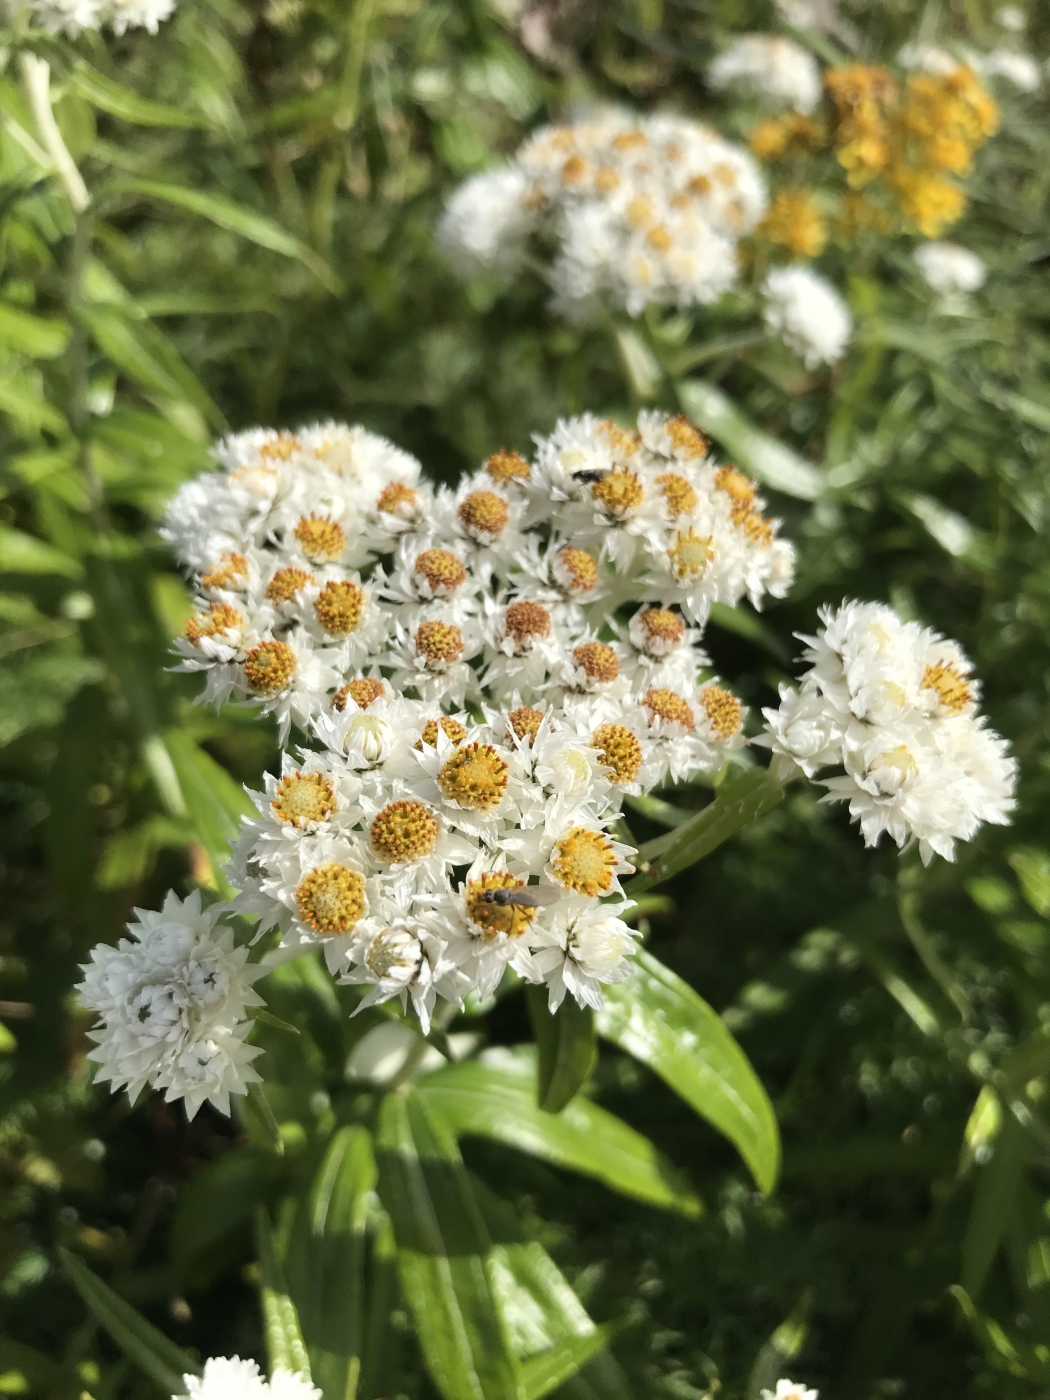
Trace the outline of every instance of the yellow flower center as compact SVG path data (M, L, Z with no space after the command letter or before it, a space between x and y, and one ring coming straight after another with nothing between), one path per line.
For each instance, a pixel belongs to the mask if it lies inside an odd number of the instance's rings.
M418 510L421 499L417 491L400 482L392 482L385 486L377 499L376 506L380 512L394 515L405 516L413 514Z
M758 511L752 510L741 513L733 511L733 521L743 532L745 536L751 543L765 547L772 543L774 531L773 524Z
M245 619L237 609L226 603L216 602L211 605L207 613L195 615L187 621L184 632L186 638L193 646L199 646L202 638L213 637L244 624Z
M621 182L620 177L616 170L611 167L602 167L596 172L594 184L599 193L608 194L618 188Z
M574 155L564 162L561 171L561 179L563 183L568 185L580 183L587 173L587 165L584 159L578 155Z
M575 827L555 844L550 863L555 879L566 888L576 893L590 897L606 893L610 889L617 864L617 859L611 843L603 833L582 827Z
M685 634L685 623L677 614L665 609L649 608L638 614L638 621L646 643L661 643L676 645L681 642Z
M502 484L513 481L527 481L531 475L531 468L526 458L517 452L502 449L491 455L484 465L484 469L495 483Z
M329 518L311 515L300 519L294 530L294 535L307 558L315 565L337 561L346 551L346 537L341 525Z
M270 803L275 814L280 820L300 829L312 822L325 821L336 809L335 791L330 780L321 773L298 771L283 778L277 788L275 797Z
M296 887L295 896L300 920L321 937L344 934L350 931L367 911L364 877L358 872L340 863L333 862L313 868Z
M551 630L551 620L549 612L542 605L529 601L516 601L507 607L504 626L505 635L514 642L516 649L520 650L532 639L549 637Z
M679 580L697 577L705 573L714 557L714 542L712 536L705 536L692 529L676 533L668 553L674 577Z
M692 709L688 702L674 691L664 688L650 688L642 698L642 704L649 714L651 723L662 721L680 725L690 732L695 728L695 717Z
M642 504L644 497L644 489L641 481L637 474L625 468L616 468L592 486L592 494L601 504L608 513L620 518L637 509Z
M731 692L709 684L700 690L698 698L719 740L725 741L737 734L740 730L742 722L742 710L740 702Z
M719 468L715 473L715 487L730 497L734 509L739 508L749 511L754 507L756 496L756 485L734 466Z
M420 738L413 747L421 751L424 744L433 747L437 746L439 722L442 731L451 741L454 746L458 746L467 736L467 729L457 720L449 716L441 716L440 719L429 719L423 726Z
M508 738L512 732L519 740L528 740L529 747L535 738L544 719L544 712L534 707L523 706L510 711L507 716L508 728Z
M260 695L273 696L285 689L297 669L297 659L291 647L282 641L263 641L247 653L244 668L246 681L250 689Z
M954 714L961 712L971 700L971 691L966 678L950 662L925 666L920 686L933 690L936 694L941 706L948 712Z
M648 136L640 129L634 128L628 131L617 134L611 141L613 148L622 153L638 147L644 147L648 145Z
M637 195L627 205L625 211L627 219L634 227L639 228L647 224L652 220L654 213L652 202L645 195Z
M630 457L638 451L640 444L640 438L637 432L631 432L623 428L612 419L604 419L598 426L600 431L614 452L622 457Z
M620 676L620 663L614 650L606 644L592 641L580 644L573 651L572 655L575 666L583 670L588 679L600 683L610 683Z
M314 582L313 576L303 569L295 567L288 567L276 571L265 589L267 599L276 604L291 601L297 592Z
M437 781L446 798L464 807L481 811L491 810L500 804L508 788L509 774L508 765L491 745L474 742L461 745L446 761L438 774Z
M355 631L360 623L365 605L365 592L361 586L350 580L328 582L321 591L314 605L317 620L328 635L339 638L346 637Z
M662 473L656 477L656 483L661 489L668 508L672 515L677 516L689 515L696 507L699 499L696 490L687 479L676 473Z
M418 801L400 800L386 805L371 822L370 834L373 850L380 859L393 864L420 859L432 853L437 844L439 829L436 815L423 803Z
M380 679L373 677L359 677L342 686L336 693L332 701L332 707L341 712L345 709L348 698L352 699L359 708L364 710L385 694L385 687Z
M559 551L555 561L554 572L556 579L568 592L585 593L594 589L598 582L598 567L594 558L585 550L571 546L565 546Z
M906 745L900 745L877 756L871 765L872 770L887 768L895 769L899 774L902 780L910 776L918 773L918 765L913 755Z
M493 492L480 490L469 493L461 503L457 511L458 519L469 533L495 536L502 532L509 520L509 507L504 498Z
M758 231L773 243L785 247L798 257L813 258L821 253L828 239L828 227L810 191L804 189L782 190L774 198Z
M669 230L662 224L658 224L648 231L646 237L648 244L658 252L667 252L672 245L672 236Z
M414 572L425 581L433 593L449 593L462 584L467 578L467 572L461 560L449 550L434 548L422 552L415 560Z
M607 723L598 727L594 732L591 740L593 747L599 751L604 766L612 770L613 779L618 785L630 785L636 780L641 767L643 756L641 744L635 734L625 726L613 723Z
M671 418L664 426L676 454L687 459L698 459L706 456L710 443L709 439L683 415L679 414Z
M535 918L536 908L515 905L503 905L487 902L484 898L485 892L496 889L517 889L525 887L527 881L515 877L507 872L484 872L480 877L468 881L464 894L466 913L469 920L482 930L481 937L487 941L493 941L500 933L515 938L526 932Z
M365 963L377 978L385 978L395 970L408 970L417 968L420 960L419 944L402 930L389 928L381 931L372 941L365 956Z
M280 432L274 438L260 446L257 454L264 459L270 459L288 461L297 453L302 450L302 444L294 435L284 432Z
M248 578L248 564L244 555L236 552L222 554L220 562L206 570L202 576L201 583L205 589L223 589L234 590L246 583Z
M417 652L427 665L451 664L458 660L463 653L464 647L461 631L457 626L438 620L429 620L421 623L416 631L414 640Z

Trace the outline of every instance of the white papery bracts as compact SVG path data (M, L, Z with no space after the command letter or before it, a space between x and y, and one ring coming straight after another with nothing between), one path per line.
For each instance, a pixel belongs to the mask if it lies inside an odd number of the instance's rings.
M917 840L924 864L937 854L953 860L955 841L972 839L982 822L1005 824L1014 805L1016 766L1004 742L977 712L979 688L970 662L957 645L915 622L904 622L884 604L845 602L837 609L822 609L823 628L807 641L804 659L811 663L798 691L782 686L780 709L764 711L769 732L758 740L772 748L774 770L784 779L838 770L837 774L816 779L827 789L826 801L847 801L868 845L875 845L885 831L900 847Z

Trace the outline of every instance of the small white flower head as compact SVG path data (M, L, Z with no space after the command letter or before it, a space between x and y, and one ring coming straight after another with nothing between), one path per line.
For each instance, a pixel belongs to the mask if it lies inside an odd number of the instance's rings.
M814 1389L809 1389L798 1383L784 1378L777 1380L774 1392L764 1388L761 1393L763 1400L818 1400L818 1391Z
M175 8L175 0L29 0L16 8L29 11L40 24L52 33L64 33L73 39L83 30L97 30L107 25L118 35L124 34L127 29L140 27L155 35L160 23L170 17Z
M88 1035L97 1044L88 1057L99 1066L97 1078L125 1088L133 1101L147 1084L164 1090L167 1102L183 1098L188 1117L192 1118L206 1099L228 1115L230 1093L246 1094L249 1083L260 1080L250 1061L261 1051L244 1043L250 1026L246 1009L264 1004L251 987L264 969L247 964L248 950L234 947L232 931L220 924L221 906L203 910L199 891L182 900L170 892L160 912L136 910L136 919L116 948L101 944L93 950L77 992L83 1005L97 1013L102 1024Z
M707 75L710 85L717 90L734 88L764 100L771 106L788 106L801 113L810 114L820 100L822 88L820 69L811 53L792 39L767 34L742 35L710 65Z
M946 242L926 242L915 249L914 258L922 277L931 289L941 294L977 291L983 284L986 277L986 267L982 259L971 251L959 245Z
M1004 80L1021 92L1030 94L1037 91L1041 85L1042 76L1038 62L1031 54L1005 47L1000 47L985 55L971 55L971 65L982 77Z
M858 35L854 26L840 15L837 0L774 0L774 8L781 19L788 25L794 28L830 34L838 38L849 48L857 48Z
M547 911L530 935L535 980L544 982L548 988L550 1012L556 1012L568 992L579 1004L600 1011L603 1006L602 985L618 984L636 974L636 966L629 960L636 950L632 929L617 916L632 906L628 903L602 904L586 903L568 896Z
M1027 26L1027 17L1023 8L1015 5L1007 5L998 10L995 16L996 22L1004 29L1012 33L1022 33Z
M763 288L765 299L764 317L767 328L782 339L787 348L804 360L807 368L812 369L823 363L832 364L843 358L853 330L852 317L843 299L831 284L807 267L790 266L776 269L768 275Z
M438 246L456 272L468 279L486 271L515 269L522 259L533 216L527 204L528 183L524 173L514 166L473 176L456 190L445 209L437 229Z
M916 70L939 76L950 76L961 66L959 59L943 48L929 43L909 43L900 50L897 59L898 64L905 69Z

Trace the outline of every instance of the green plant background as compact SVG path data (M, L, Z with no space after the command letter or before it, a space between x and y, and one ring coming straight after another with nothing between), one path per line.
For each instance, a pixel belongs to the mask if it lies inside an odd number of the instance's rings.
M593 98L684 109L742 133L750 113L711 101L699 74L731 32L771 26L765 5L718 0L552 5L555 60L537 61L507 19L480 0L185 0L159 34L34 43L51 64L57 118L94 198L80 219L42 163L10 33L0 51L0 1138L0 1393L95 1398L158 1393L89 1317L58 1260L66 1246L185 1349L263 1356L253 1212L264 1203L285 1246L334 1132L366 1111L343 1065L370 1019L346 1020L351 1000L306 960L270 980L271 1009L306 1033L259 1029L284 1155L250 1113L230 1124L206 1108L192 1124L154 1096L134 1107L89 1085L85 1020L70 991L87 951L171 887L210 886L251 784L276 754L275 735L246 712L192 709L194 685L164 669L189 599L153 529L172 490L208 465L207 444L222 429L336 416L387 434L448 481L500 446L523 448L565 412L629 412L645 401L692 409L745 469L761 470L752 424L819 469L817 500L768 492L801 554L791 598L763 615L717 615L706 642L750 705L771 704L819 603L880 598L959 639L976 661L992 722L1011 739L1023 770L1017 819L927 870L889 848L866 853L844 817L803 789L665 887L649 914L649 947L725 1016L773 1098L784 1143L781 1183L763 1198L730 1146L633 1059L604 1046L586 1093L653 1140L704 1204L700 1216L667 1213L506 1147L469 1138L462 1146L494 1239L542 1244L594 1319L614 1325L615 1377L587 1369L564 1394L744 1398L778 1356L830 1400L1027 1398L1050 1394L1050 781L1047 760L1050 588L1046 543L1050 441L1050 131L1046 98L1003 94L1004 130L979 157L959 238L987 258L990 284L965 315L941 315L918 280L903 237L829 248L820 266L847 291L859 327L847 361L832 374L808 375L770 346L718 349L752 313L745 293L708 314L577 331L551 320L540 282L457 284L436 254L431 233L443 199L461 178L512 151L527 129ZM963 40L992 42L992 8L970 0L937 12L895 2L854 9L868 57L891 55L920 22ZM433 1396L397 1289L388 1298L362 1394ZM511 1046L531 1037L521 996L505 998L483 1024L490 1044ZM379 1240L369 1275L381 1309L386 1265ZM1047 54L1046 15L1032 7L1033 48ZM743 417L715 420L713 386ZM643 839L663 830L638 811L630 819Z

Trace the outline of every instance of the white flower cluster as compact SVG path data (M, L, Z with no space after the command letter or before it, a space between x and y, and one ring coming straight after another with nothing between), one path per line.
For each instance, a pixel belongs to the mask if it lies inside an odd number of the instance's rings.
M118 35L122 35L130 28L143 28L156 35L160 23L169 18L175 8L176 0L29 0L29 4L19 5L15 1L16 7L29 12L51 33L63 33L75 38L82 30L98 30L107 25Z
M811 53L794 40L770 34L747 34L739 37L711 63L707 72L708 83L716 90L735 89L756 97L773 107L787 106L807 115L817 106L822 94L822 80L819 66Z
M807 1388L801 1384L782 1377L776 1383L774 1392L764 1388L761 1392L761 1400L818 1400L818 1390Z
M684 307L714 303L737 278L736 240L754 227L766 210L766 190L762 175L751 156L710 129L686 118L661 114L642 117L605 108L586 121L538 130L518 151L511 166L472 177L453 194L439 225L438 240L452 266L464 277L495 269L513 270L522 265L532 246L540 257L552 245L557 249L548 273L559 309L570 318L585 319L603 297L637 315L650 302Z
M170 892L160 913L140 909L119 946L99 945L93 951L78 990L82 1004L99 1015L100 1027L88 1033L97 1046L87 1057L99 1066L97 1077L117 1089L125 1086L132 1101L147 1083L165 1090L168 1102L184 1097L190 1119L206 1099L228 1114L230 1092L243 1093L260 1077L250 1063L261 1051L244 1043L250 1024L246 1010L263 1002L251 986L264 970L248 963L248 949L234 947L232 931L218 923L222 907L202 909L199 891L182 902Z
M624 795L721 768L727 751L743 744L743 710L735 695L708 677L698 641L711 604L784 595L794 562L747 477L711 461L706 440L686 420L644 411L633 430L589 416L561 422L533 458L501 450L455 489L423 483L417 462L366 432L330 424L296 433L251 432L219 445L225 469L183 487L170 508L164 531L195 576L199 606L179 644L184 668L204 672L206 699L246 698L297 727L313 746L285 756L237 847L230 878L241 891L235 909L278 931L288 955L321 945L333 975L370 987L363 1005L397 996L427 1023L437 995L458 1003L468 991L490 993L509 964L528 980L547 983L552 1009L570 992L581 1004L601 1005L600 985L629 975L632 944L620 882L632 853L613 834Z
M234 1356L230 1358L211 1358L205 1361L202 1376L185 1375L183 1379L186 1391L172 1400L321 1400L321 1392L304 1375L281 1368L276 1369L269 1381L260 1371L256 1362Z
M920 245L914 252L914 258L922 277L931 289L941 294L977 291L983 284L986 277L986 268L982 259L969 250L957 244L946 242L928 242Z
M764 318L767 329L781 338L787 348L804 360L807 368L813 369L822 363L835 363L843 357L853 330L852 317L843 299L831 284L806 266L792 265L771 270L764 284Z
M866 844L874 846L885 831L899 846L916 839L925 864L936 854L953 860L955 839L970 840L982 822L1005 824L1013 807L1016 763L1007 753L1007 745L977 713L978 685L971 675L971 664L957 645L915 622L902 622L888 605L851 602L821 612L824 628L810 638L803 658L811 663L799 691L782 686L780 709L764 711L770 732L761 738L773 749L775 771L785 779L838 767L842 774L819 780L827 790L826 801L849 801L850 816L859 821Z

